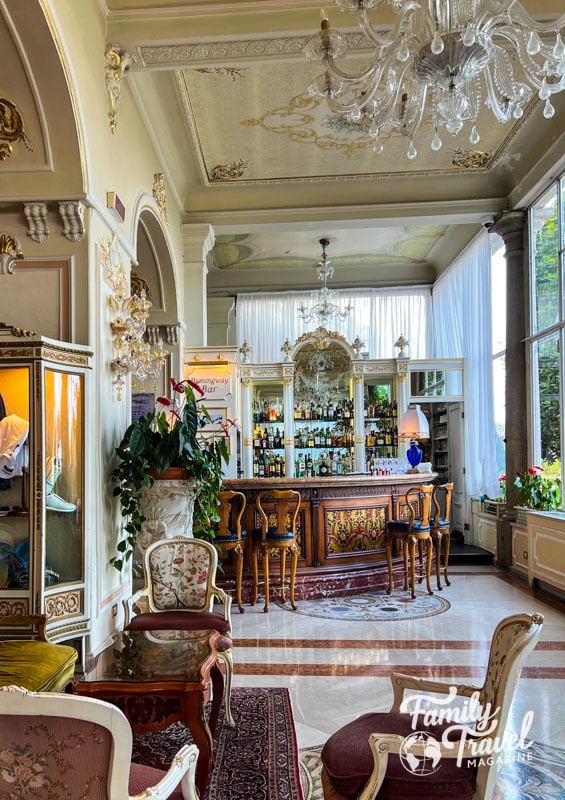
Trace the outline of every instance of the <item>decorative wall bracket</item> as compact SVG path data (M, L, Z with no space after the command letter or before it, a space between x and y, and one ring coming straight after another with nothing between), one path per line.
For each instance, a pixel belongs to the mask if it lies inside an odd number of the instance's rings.
M69 240L73 242L79 242L83 237L85 233L84 218L85 207L83 203L79 201L59 201L59 210L63 224L63 235Z
M47 217L47 205L43 202L32 202L28 203L24 203L24 213L28 223L28 234L32 240L38 243L44 243L48 238L50 234L50 230Z
M29 139L25 131L22 116L13 102L4 98L0 98L0 141L0 161L4 161L13 153L12 142L23 142L26 148L31 152L32 149L29 143Z
M9 234L5 232L0 232L0 275L7 275L14 274L14 269L18 260L22 260L24 257L19 240L13 237Z
M111 133L114 134L117 126L117 110L121 97L121 82L128 72L130 67L136 60L135 56L123 50L117 45L110 44L106 47L105 54L105 80L110 102L110 111L109 116Z

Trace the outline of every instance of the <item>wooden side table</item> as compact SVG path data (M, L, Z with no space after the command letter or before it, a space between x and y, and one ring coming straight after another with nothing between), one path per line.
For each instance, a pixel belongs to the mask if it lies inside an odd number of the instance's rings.
M217 662L216 642L220 636L219 632L199 631L124 631L113 644L101 653L96 666L86 679L79 682L72 688L75 693L105 700L118 706L127 717L135 733L157 732L177 721L182 721L188 726L194 742L199 748L196 781L200 796L204 795L214 761L213 746L213 735L223 695L224 679ZM206 707L211 696L212 700L208 721L206 717Z

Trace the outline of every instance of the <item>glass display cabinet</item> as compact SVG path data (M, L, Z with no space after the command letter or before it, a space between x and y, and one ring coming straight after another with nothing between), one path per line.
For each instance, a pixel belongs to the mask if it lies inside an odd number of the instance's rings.
M85 585L85 418L86 382L90 367L91 352L85 347L54 341L20 329L2 325L0 332L0 613L7 615L47 614L47 634L52 642L74 638L86 632L88 624Z

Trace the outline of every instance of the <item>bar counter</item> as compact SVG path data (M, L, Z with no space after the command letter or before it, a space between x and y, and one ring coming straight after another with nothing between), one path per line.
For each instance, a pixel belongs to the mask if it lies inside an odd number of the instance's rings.
M240 491L245 495L247 503L242 523L249 536L260 525L254 502L259 493L268 493L269 489L296 489L301 495L298 537L300 553L296 583L296 599L349 594L357 592L383 589L387 584L388 576L383 539L383 532L388 520L408 517L404 495L411 486L430 483L437 477L437 473L411 473L376 476L365 474L353 474L336 477L323 477L248 479L232 479L224 481L224 488ZM246 565L243 586L244 603L250 596L250 573ZM223 585L230 586L233 582L233 572L228 561L225 566Z

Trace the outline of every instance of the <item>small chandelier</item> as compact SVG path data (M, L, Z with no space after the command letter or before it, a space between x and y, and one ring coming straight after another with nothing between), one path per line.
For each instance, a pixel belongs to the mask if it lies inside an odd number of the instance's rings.
M326 256L326 249L329 243L329 239L323 238L318 241L322 247L322 255L317 268L317 277L323 284L321 289L312 293L311 297L314 305L307 309L303 304L298 308L301 319L307 324L317 321L325 328L330 320L345 320L353 309L350 302L343 308L333 300L334 292L327 288L327 279L333 276L334 270Z
M132 274L132 282L135 286L134 293L129 294L124 272L114 284L114 292L107 299L111 314L110 324L114 356L111 362L117 399L121 401L125 375L132 374L132 387L135 388L137 378L141 383L141 391L145 392L145 381L153 378L155 391L155 382L166 360L167 353L161 338L153 349L145 339L147 321L152 304L147 295L145 282Z
M430 147L437 152L442 146L440 132L443 127L453 136L459 134L466 123L470 126L469 141L475 146L480 140L477 121L482 105L487 105L500 123L523 117L525 107L536 92L544 104L544 118L552 118L555 113L550 96L565 89L565 45L562 38L565 14L550 24L536 23L517 0L388 0L396 15L396 21L388 32L376 29L369 19L369 10L384 4L384 0L334 0L342 11L356 12L361 29L375 50L370 65L357 74L342 71L333 60L347 51L346 36L331 29L325 11L321 11L321 31L305 46L305 58L322 62L324 71L308 88L311 95L325 98L331 110L352 122L365 124L375 141L374 151L381 152L383 147L378 135L397 131L409 141L407 157L413 160L417 155L414 138L424 118L429 117L435 131Z

